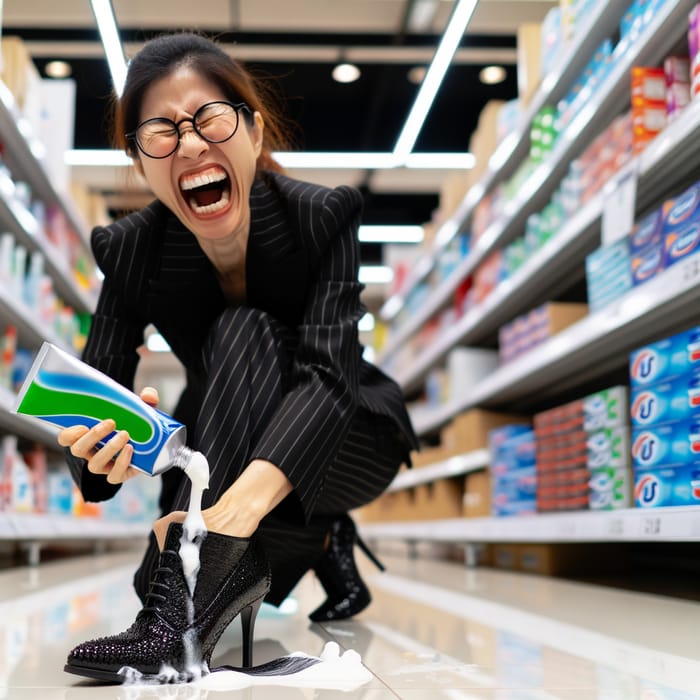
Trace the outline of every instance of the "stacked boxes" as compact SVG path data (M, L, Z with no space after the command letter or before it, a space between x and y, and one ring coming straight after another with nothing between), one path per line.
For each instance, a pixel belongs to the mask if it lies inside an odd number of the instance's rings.
M632 105L633 135L633 145L634 153L639 153L664 129L667 123L666 92L666 76L663 68L633 66L632 71L631 99Z
M599 510L627 507L631 502L630 438L627 424L627 388L620 385L538 414L534 418L537 447L537 505L540 512L594 509Z
M667 120L669 123L675 120L678 116L689 103L691 98L690 73L689 59L685 56L669 56L664 61L664 70L666 81L666 98Z
M510 424L492 430L489 434L490 466L491 476L491 511L493 516L505 516L531 514L536 512L536 483L535 434L531 427L523 424Z
M609 245L598 249L586 257L586 272L589 311L594 312L606 306L632 288L631 258L630 243L626 237Z
M659 209L646 216L635 225L629 237L629 242L631 258L631 273L634 286L641 284L654 277L665 268L663 250L663 212Z
M546 341L550 338L587 315L589 307L585 304L573 303L546 303L526 314L520 316L502 327L499 331L499 349L500 359L504 363L512 360Z
M630 399L630 413L632 425L632 456L635 473L635 500L639 507L654 507L678 505L698 505L700 499L700 326L686 331L641 348L630 355L630 377L632 388Z
M690 66L691 96L693 97L700 93L700 5L696 5L691 11L689 15L688 43L689 51Z

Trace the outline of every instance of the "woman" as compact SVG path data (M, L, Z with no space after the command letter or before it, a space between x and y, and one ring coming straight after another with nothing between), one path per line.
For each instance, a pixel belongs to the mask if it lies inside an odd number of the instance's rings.
M130 63L123 95L116 105L115 135L155 194L156 202L92 234L93 253L105 276L83 359L128 387L132 385L145 326L154 324L186 369L187 384L173 416L187 425L191 447L204 453L210 465L210 485L204 496L203 516L209 533L202 544L200 581L194 596L196 641L206 663L223 629L240 611L244 629L244 665L251 662L252 627L261 598L278 605L307 570L314 569L327 594L327 601L309 616L315 621L347 618L365 608L371 598L354 565L353 546L359 539L347 512L381 495L417 443L397 385L363 359L356 326L364 311L360 299L357 232L362 204L359 193L347 186L331 190L282 176L270 152L285 145L280 119L267 105L250 75L213 42L194 34L175 34L150 41ZM145 604L135 624L120 636L89 642L72 650L67 671L110 680L120 680L119 669L129 665L144 673L156 673L164 662L186 674L185 644L170 628L182 630L185 603L178 549L182 521L189 497L189 480L174 468L164 475L161 502L164 517L157 522L134 586ZM112 420L91 428L73 427L58 434L85 500L109 499L135 471L129 465L128 433L119 432L99 450L95 444L116 429ZM157 396L145 390L143 400L156 404ZM166 639L154 650L152 638Z

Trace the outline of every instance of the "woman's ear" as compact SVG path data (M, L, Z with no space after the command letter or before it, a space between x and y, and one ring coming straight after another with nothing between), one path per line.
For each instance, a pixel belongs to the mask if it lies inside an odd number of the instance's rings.
M264 121L262 116L258 111L254 111L253 118L254 122L250 129L251 139L256 157L256 158L261 154L263 146Z

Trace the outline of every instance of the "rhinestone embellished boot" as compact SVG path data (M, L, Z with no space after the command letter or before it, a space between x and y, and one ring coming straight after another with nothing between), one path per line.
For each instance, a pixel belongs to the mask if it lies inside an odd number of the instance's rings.
M65 668L67 672L109 682L121 683L128 678L153 679L162 682L186 682L206 673L214 647L224 630L237 615L241 615L243 638L243 666L252 666L253 627L258 610L270 586L269 566L255 539L232 537L208 532L200 548L200 570L194 595L190 596L179 552L183 525L171 524L144 606L131 626L122 633L82 643L70 652Z
M357 570L354 557L354 544L358 545L378 568L383 571L384 567L360 538L351 517L345 514L332 523L328 548L313 569L327 594L327 600L308 616L314 622L338 620L349 618L364 610L371 601L370 592Z

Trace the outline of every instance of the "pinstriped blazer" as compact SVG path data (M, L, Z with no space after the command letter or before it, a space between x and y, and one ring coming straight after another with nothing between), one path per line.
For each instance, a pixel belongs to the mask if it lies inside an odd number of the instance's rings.
M261 436L253 457L265 458L280 467L296 485L304 511L309 514L323 477L325 462L343 440L357 406L394 420L407 454L418 445L398 386L377 368L362 360L356 325L364 310L360 297L357 229L363 204L359 192L349 186L331 189L266 172L255 180L250 194L251 226L246 256L246 305L268 312L296 336L293 378L274 419ZM144 209L92 232L92 250L105 278L82 359L131 388L146 325L154 324L187 370L187 386L174 415L191 426L201 398L204 381L201 351L208 330L227 305L212 265L193 236L165 206L156 201ZM70 459L73 474L86 500L102 500L114 494L114 488Z

